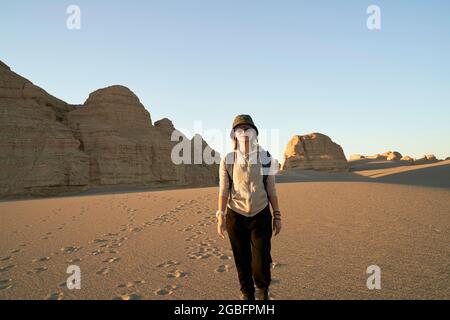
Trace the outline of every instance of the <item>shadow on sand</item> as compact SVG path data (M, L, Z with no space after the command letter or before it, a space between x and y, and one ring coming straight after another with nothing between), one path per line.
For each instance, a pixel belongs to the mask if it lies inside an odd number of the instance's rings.
M407 165L401 162L374 161L358 162L355 166L352 162L350 172L319 172L307 170L292 169L280 172L276 179L277 183L310 182L332 181L339 182L370 182L408 185L441 188L450 188L450 161L441 161L436 163L424 165Z

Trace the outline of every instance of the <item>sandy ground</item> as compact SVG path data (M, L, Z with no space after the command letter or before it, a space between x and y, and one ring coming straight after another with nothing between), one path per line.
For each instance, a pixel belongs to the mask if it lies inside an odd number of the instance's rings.
M222 240L216 233L214 213L218 188L196 189L102 194L0 202L0 299L227 299L239 299L239 284L228 237ZM430 166L387 168L365 166L359 171L343 174L296 172L281 175L277 186L283 212L283 231L272 241L272 298L280 299L450 299L450 215L449 161ZM381 269L381 290L371 291L366 288L366 268L377 264ZM68 290L66 285L68 265L78 265L81 269L81 290Z

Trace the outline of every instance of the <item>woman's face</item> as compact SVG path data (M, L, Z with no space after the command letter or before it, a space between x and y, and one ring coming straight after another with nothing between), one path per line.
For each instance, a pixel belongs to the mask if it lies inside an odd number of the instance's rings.
M237 139L241 142L250 141L254 141L256 138L256 131L253 127L243 124L245 125L240 125L235 128L235 134Z

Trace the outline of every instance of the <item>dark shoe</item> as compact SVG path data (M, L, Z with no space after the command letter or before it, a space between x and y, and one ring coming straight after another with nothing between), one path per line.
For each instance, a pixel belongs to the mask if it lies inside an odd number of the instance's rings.
M255 297L256 295L256 300L270 300L269 296L269 292L268 288L256 288Z
M254 301L255 299L255 295L253 294L241 293L241 300L250 300Z

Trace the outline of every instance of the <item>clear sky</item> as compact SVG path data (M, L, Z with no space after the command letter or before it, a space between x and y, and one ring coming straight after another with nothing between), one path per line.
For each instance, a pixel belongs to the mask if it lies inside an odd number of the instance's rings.
M393 149L416 158L432 152L442 159L450 155L450 1L401 0L283 1L216 1L212 0L110 1L2 0L0 8L0 58L14 70L61 99L74 104L83 103L91 91L114 84L125 85L135 92L151 114L153 122L167 116L178 128L194 131L194 121L202 121L204 130L229 128L235 114L250 113L260 129L280 129L280 146L269 150L280 157L287 142L293 135L320 132L328 135L343 147L347 156L356 153L372 155ZM367 8L371 3L381 8L381 30L370 31L366 26ZM67 8L72 3L81 8L81 30L70 30L66 28ZM216 148L221 149L216 141L208 141Z

